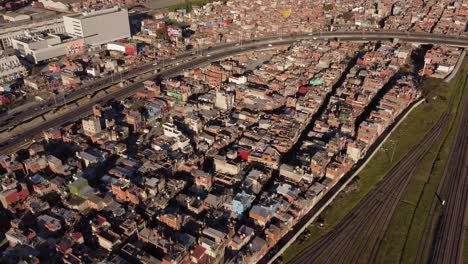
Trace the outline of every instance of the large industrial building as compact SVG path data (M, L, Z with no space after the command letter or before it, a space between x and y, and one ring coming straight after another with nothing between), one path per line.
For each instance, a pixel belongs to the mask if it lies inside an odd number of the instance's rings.
M70 55L79 54L88 47L97 46L117 40L130 37L130 32L129 19L127 10L117 7L112 8L87 12L77 15L64 16L63 21L65 30L65 34L36 33L34 34L23 34L19 37L11 40L12 46L16 50L18 55L23 57L34 63L38 63L65 55Z
M85 12L80 15L74 16L64 16L65 31L71 36L79 38L84 38L85 43L88 45L98 45L103 44L120 39L130 37L130 29L128 11L117 7L95 11Z
M16 38L23 38L29 34L33 34L39 32L47 32L55 34L60 34L65 32L65 30L63 22L63 18L55 16L56 17L47 17L30 20L26 20L12 23L8 24L0 25L0 49L7 49L13 46L12 40Z
M62 43L62 38L58 35L42 33L35 34L31 34L17 39L12 40L13 47L16 51L19 56L23 57L32 62L37 63L51 59L57 57L65 55L65 47Z

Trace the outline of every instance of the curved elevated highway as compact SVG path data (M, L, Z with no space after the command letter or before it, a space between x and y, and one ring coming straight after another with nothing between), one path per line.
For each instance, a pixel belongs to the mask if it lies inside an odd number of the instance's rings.
M0 116L0 133L8 128L13 129L18 125L29 121L35 118L40 117L57 108L107 88L117 83L122 79L128 79L157 70L163 71L153 74L131 85L109 93L98 101L106 101L132 95L141 87L144 80L162 78L179 73L187 69L193 68L215 60L249 51L264 49L276 46L289 45L297 41L306 40L326 40L337 39L343 41L360 41L397 40L403 42L424 43L428 44L447 45L459 47L468 47L468 37L438 35L427 33L415 33L384 31L340 31L326 32L319 31L303 34L290 35L279 37L277 36L246 41L220 44L202 50L183 52L171 58L160 61L156 64L148 63L115 76L107 77L85 85L67 95L66 101L55 105L52 99L40 104L37 108L22 112ZM16 151L38 136L46 129L59 126L69 122L74 121L90 112L93 104L97 102L91 99L90 101L74 108L53 119L46 120L38 125L25 130L6 141L0 142L0 154L6 154Z

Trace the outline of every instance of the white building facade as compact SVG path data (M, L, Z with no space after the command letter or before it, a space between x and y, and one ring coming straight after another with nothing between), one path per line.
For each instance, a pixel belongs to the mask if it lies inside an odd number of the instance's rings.
M77 16L63 16L66 33L74 37L80 38L84 38L86 44L91 45L99 45L125 38L131 37L130 30L128 11L117 7L89 12L85 12Z
M13 46L12 41L14 39L19 39L31 34L39 32L47 32L55 34L60 34L65 32L64 24L62 17L54 17L50 18L37 20L27 21L29 23L22 23L19 25L11 26L7 25L1 28L0 29L0 49L5 49L9 48Z
M17 56L13 55L9 56L0 57L0 84L5 83L21 78L28 76L28 72L24 66L22 65Z
M25 37L19 39L13 39L12 41L13 47L17 52L19 56L23 57L32 62L37 63L65 55L65 47L61 40L60 36L52 34L39 34L31 36Z

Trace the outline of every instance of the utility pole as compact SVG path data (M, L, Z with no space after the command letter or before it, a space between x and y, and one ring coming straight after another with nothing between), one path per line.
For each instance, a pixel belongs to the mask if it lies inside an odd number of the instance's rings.
M239 42L241 48L242 46L242 25L241 28L239 32Z
M420 80L419 81L421 82L423 77L425 74L426 67L427 63L426 65L426 61L424 58L424 64L422 72L422 75L419 75Z
M392 149L392 153L390 163L394 162L393 161L394 156L396 148L396 142L392 142L393 148Z

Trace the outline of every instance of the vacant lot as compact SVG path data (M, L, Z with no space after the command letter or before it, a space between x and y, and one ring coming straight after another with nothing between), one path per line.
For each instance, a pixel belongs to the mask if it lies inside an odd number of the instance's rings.
M155 9L166 8L175 5L185 3L185 0L148 0L146 4L145 5L150 8Z

